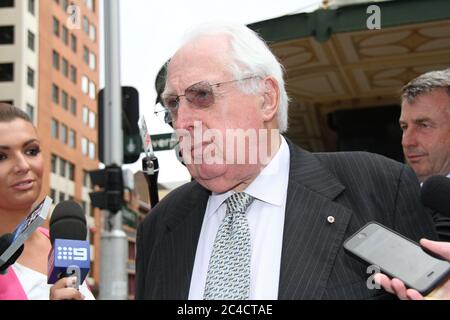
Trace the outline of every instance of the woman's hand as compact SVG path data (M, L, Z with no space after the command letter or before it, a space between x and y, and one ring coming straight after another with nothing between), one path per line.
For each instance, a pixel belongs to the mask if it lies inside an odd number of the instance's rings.
M66 277L68 278L63 278L57 281L50 289L50 300L84 300L85 297L78 290L73 287L78 278L74 277Z

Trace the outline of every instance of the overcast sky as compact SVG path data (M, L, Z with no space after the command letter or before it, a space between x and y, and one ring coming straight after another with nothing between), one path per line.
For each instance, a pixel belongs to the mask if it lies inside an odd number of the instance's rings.
M154 83L157 73L164 62L174 53L181 38L185 31L200 23L210 21L230 21L246 24L288 14L311 10L320 4L322 0L284 0L278 1L266 0L140 0L120 0L121 28L121 81L123 86L133 86L139 91L141 113L145 114L151 134L166 132L170 132L170 128L163 126L153 116L153 108L156 95L154 88ZM181 181L190 179L187 171L176 159L173 151L157 152L161 169L159 177L159 182ZM139 170L141 165L135 165L132 169Z

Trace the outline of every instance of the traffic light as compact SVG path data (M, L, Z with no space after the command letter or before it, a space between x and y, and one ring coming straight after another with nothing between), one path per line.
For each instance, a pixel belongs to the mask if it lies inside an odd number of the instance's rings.
M135 88L123 86L122 89L122 119L123 141L123 163L134 163L139 159L142 149L142 144L140 136L138 123L139 117L139 96L138 92ZM99 123L98 134L99 156L100 162L104 162L104 125L105 117L104 117L106 110L104 110L104 89L100 89L98 96L98 109Z
M121 208L123 204L123 188L124 190L122 170L118 165L109 165L103 169L91 171L89 173L93 185L98 186L104 190L89 193L92 205L95 207L108 210L113 213L117 213Z

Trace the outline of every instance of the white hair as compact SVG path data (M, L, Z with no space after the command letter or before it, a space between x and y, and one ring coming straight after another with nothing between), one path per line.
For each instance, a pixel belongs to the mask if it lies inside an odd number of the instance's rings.
M288 105L289 99L285 87L285 83L283 77L283 67L278 61L265 42L258 34L247 27L243 25L208 23L199 26L187 33L183 40L183 44L202 36L219 35L224 35L229 36L231 51L229 54L232 62L226 66L236 79L243 79L250 76L256 76L260 78L271 76L275 78L279 87L279 107L277 113L278 126L281 133L287 131L288 127ZM245 81L250 85L244 86L244 81L239 84L240 89L247 94L254 94L261 91L260 81L253 79L250 81Z

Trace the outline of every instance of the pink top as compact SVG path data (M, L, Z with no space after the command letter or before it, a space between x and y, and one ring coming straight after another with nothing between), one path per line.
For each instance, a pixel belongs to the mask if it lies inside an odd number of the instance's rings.
M29 300L25 293L20 282L15 273L11 267L9 267L6 274L0 276L0 300ZM38 230L49 238L49 232L46 228L39 227Z

